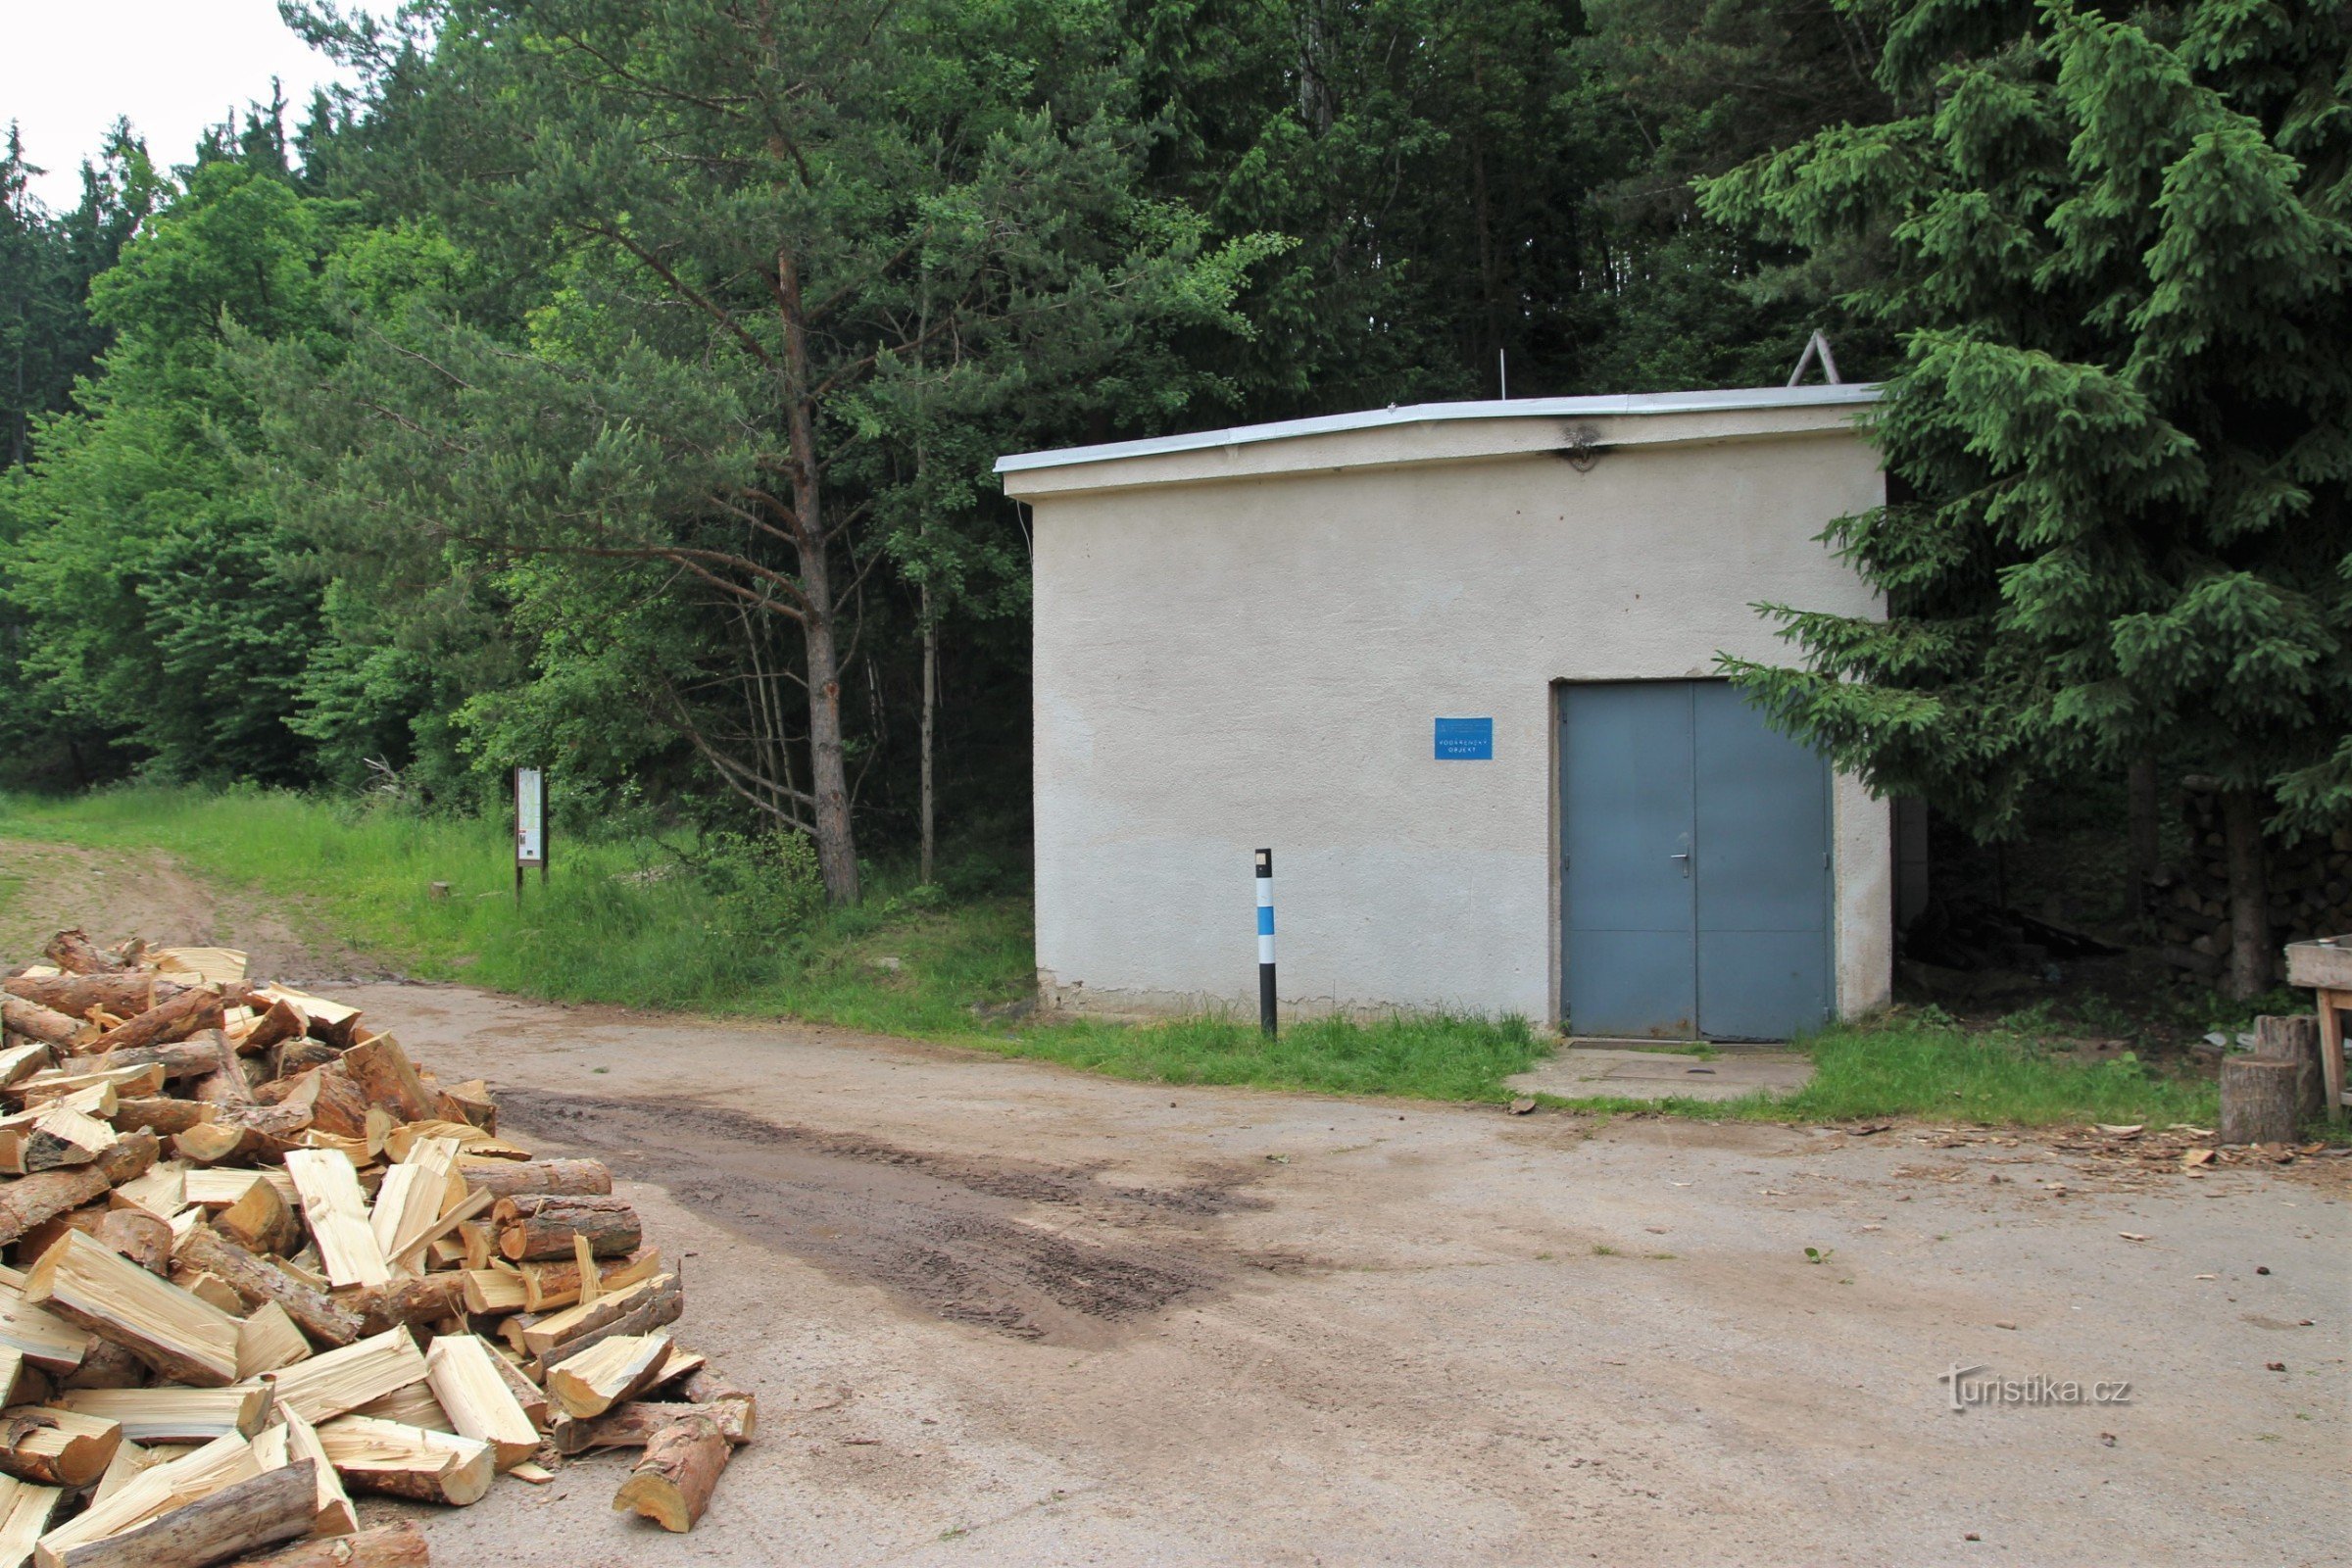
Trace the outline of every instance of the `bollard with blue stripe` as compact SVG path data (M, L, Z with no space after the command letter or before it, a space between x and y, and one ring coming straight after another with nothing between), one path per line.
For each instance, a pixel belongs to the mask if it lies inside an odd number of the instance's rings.
M1261 1031L1270 1038L1277 1033L1275 939L1270 847L1255 852L1256 915L1259 964L1259 991Z

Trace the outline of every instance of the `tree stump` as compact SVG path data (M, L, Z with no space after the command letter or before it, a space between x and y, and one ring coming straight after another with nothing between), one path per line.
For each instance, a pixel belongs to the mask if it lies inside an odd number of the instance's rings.
M2221 1102L2219 1141L2223 1146L2292 1142L2296 1135L2301 1099L2301 1069L2295 1061L2243 1056L2224 1060L2220 1077Z
M2256 1042L2252 1054L2256 1059L2290 1061L2298 1067L2297 1107L2299 1120L2321 1114L2326 1108L2319 1024L2316 1015L2297 1014L2286 1016L2260 1016L2256 1021Z

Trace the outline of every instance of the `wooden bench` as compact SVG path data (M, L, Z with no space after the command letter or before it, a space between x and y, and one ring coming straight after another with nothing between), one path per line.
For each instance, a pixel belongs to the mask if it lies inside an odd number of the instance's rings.
M2289 944L2285 949L2288 984L2315 989L2326 1100L2330 1119L2342 1117L2345 1083L2344 1041L2344 1014L2352 1011L2352 935Z

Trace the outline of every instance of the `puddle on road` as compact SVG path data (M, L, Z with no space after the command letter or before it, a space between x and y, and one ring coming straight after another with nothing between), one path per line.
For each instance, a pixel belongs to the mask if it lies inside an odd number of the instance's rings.
M608 1162L617 1177L662 1185L677 1201L736 1234L804 1258L837 1276L882 1287L918 1311L1022 1338L1059 1344L1102 1344L1162 1307L1222 1290L1242 1258L1208 1233L1216 1216L1262 1204L1239 1189L1254 1172L1171 1188L1113 1187L1082 1169L1013 1161L989 1161L912 1150L865 1137L779 1124L685 1099L607 1099L497 1087L503 1125Z

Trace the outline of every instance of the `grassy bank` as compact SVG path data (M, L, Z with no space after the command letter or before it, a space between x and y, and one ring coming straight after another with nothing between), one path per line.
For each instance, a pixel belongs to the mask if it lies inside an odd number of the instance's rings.
M300 924L407 972L555 1001L800 1018L958 1045L1151 1081L1493 1101L1508 1095L1502 1080L1539 1060L1550 1047L1523 1021L1442 1016L1300 1023L1266 1042L1249 1020L1207 1016L1138 1025L1022 1017L1033 972L1028 898L1008 893L952 904L883 867L858 909L827 911L787 940L750 940L730 930L726 910L671 848L650 837L558 838L554 879L514 902L510 842L504 822L427 818L283 794L137 787L62 800L0 797L0 835L169 852L197 874L295 916ZM1808 1121L1901 1115L2031 1125L2075 1120L2211 1123L2213 1085L2157 1071L2135 1059L2074 1061L2034 1018L1999 1030L1966 1030L1931 1013L1830 1029L1806 1042L1818 1068L1811 1086L1787 1100L1670 1103L1676 1113ZM1592 1107L1654 1111L1655 1105L1597 1100Z

